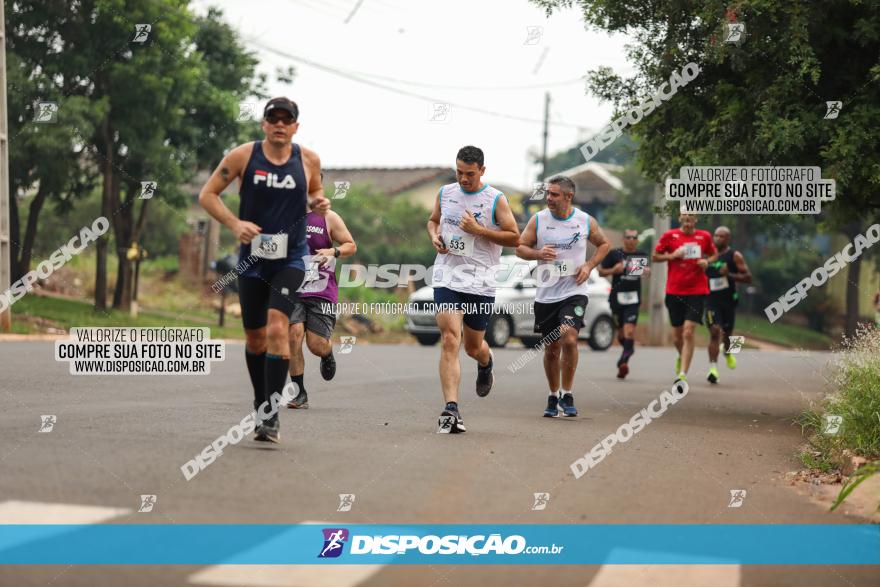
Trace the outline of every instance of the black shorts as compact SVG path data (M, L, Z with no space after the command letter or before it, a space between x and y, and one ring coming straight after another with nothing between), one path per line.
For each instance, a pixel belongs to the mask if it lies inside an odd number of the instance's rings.
M637 324L640 305L638 304L631 304L623 305L615 304L611 306L612 312L616 322L617 327L621 329L624 324Z
M735 323L736 307L736 303L723 303L713 302L709 300L706 306L706 325L711 328L714 324L721 327L722 331L729 333L733 331Z
M462 311L464 324L474 330L483 331L487 329L494 302L494 296L486 296L460 292L444 287L438 287L434 289L434 303L446 305L449 311Z
M667 294L665 298L665 304L669 313L671 325L674 327L682 326L685 320L702 324L702 319L705 303L706 295L679 295Z
M294 305L294 309L289 319L289 324L295 324L304 323L306 329L328 340L332 337L332 333L335 327L336 317L332 312L333 303L322 298L311 296L302 296Z
M546 303L534 301L535 332L545 336L559 329L563 323L579 331L584 325L584 317L589 298L583 295L576 295L558 301Z
M303 281L305 274L303 270L295 267L285 267L272 274L269 280L259 277L239 277L238 282L242 319L244 328L250 330L265 327L267 323L269 309L275 309L282 312L289 318L299 297L297 292Z

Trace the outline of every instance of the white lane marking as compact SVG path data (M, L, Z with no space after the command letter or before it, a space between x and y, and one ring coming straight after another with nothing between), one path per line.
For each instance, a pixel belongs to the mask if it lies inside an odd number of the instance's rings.
M0 524L6 525L13 524L94 524L103 522L110 519L132 513L132 509L106 507L72 504L9 500L0 503Z
M365 581L377 573L385 565L215 565L204 569L190 576L187 581L192 584L225 586L258 587L353 587Z

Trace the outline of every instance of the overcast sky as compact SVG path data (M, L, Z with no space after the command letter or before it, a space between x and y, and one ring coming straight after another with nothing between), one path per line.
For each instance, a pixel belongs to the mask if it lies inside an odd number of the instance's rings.
M261 61L260 70L274 75L275 67L295 65L296 77L292 84L277 83L271 75L270 94L289 96L299 104L301 125L296 141L319 152L324 167L454 165L455 152L467 143L481 147L486 154L486 180L526 188L538 168L529 163L529 151L540 152L545 90L551 93L551 122L549 137L549 154L582 142L610 119L612 107L586 94L583 74L603 64L624 75L631 72L624 55L625 36L585 30L578 10L566 10L547 19L541 10L525 0L448 0L442 3L419 0L364 0L352 16L357 0L198 0L195 5L198 12L217 5ZM533 120L525 121L495 116L468 108ZM278 52L302 59L306 62L285 58ZM451 105L442 121L445 108L434 103ZM342 71L341 75L323 68Z

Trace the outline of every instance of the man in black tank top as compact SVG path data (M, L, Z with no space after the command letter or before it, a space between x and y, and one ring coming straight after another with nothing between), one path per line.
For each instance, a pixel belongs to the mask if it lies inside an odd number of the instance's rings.
M240 265L245 267L239 278L240 301L246 338L246 363L254 391L254 406L258 414L255 440L278 442L280 438L277 411L287 379L289 360L288 322L304 276L303 258L309 254L306 239L306 216L309 209L325 216L331 204L324 196L321 182L320 161L316 153L291 142L298 128L298 105L284 97L271 99L265 107L262 128L265 134L264 140L237 146L226 155L200 193L199 202L210 215L233 232L240 243ZM235 178L239 180L241 203L238 217L221 202L220 195Z
M612 287L609 297L610 304L618 329L618 339L622 348L622 353L617 363L618 371L617 378L624 379L629 371L628 361L635 352L635 334L641 300L641 278L649 276L650 270L648 266L649 254L637 249L638 239L638 230L625 228L622 247L610 251L598 269L599 275L605 277L612 276Z
M708 348L710 367L707 378L710 383L714 384L718 382L717 360L722 333L724 337L725 357L728 367L732 369L736 367L736 357L730 353L731 345L730 337L733 333L738 295L735 283L751 283L752 277L742 254L729 247L731 233L727 227L721 226L714 231L714 240L718 253L717 261L709 264L706 270L710 293L707 299L706 308L707 325L710 330L710 341Z

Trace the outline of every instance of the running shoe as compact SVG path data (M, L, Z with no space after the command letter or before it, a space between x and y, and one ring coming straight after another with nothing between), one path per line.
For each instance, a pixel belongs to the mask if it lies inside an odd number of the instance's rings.
M307 392L303 390L298 393L298 395L290 401L287 405L288 408L293 409L307 409L309 408Z
M573 402L573 395L570 393L568 393L563 395L559 401L559 404L563 412L565 417L574 417L578 415L578 412Z
M619 363L618 368L617 379L624 379L628 373L629 369L627 363L623 362L624 363Z
M725 353L725 357L726 363L729 369L735 369L737 365L737 361L735 355L729 353Z
M717 368L711 367L708 372L707 379L711 384L717 384L719 378L719 374Z
M478 365L478 373L476 383L476 392L479 397L486 397L490 392L494 383L493 364L494 357L490 350L490 359L488 364L485 368Z
M676 359L675 368L675 372L677 376L681 371L681 356L679 355Z
M336 372L336 362L331 349L330 354L321 358L320 363L320 371L324 380L332 380Z
M559 397L556 395L548 395L548 402L544 412L544 417L554 418L558 416L559 410Z
M443 411L438 421L438 434L459 433L467 432L457 407L453 407L447 406Z
M686 376L684 374L680 374L675 380L672 387L674 391L682 395L686 392L689 387L686 380Z
M280 427L277 415L270 419L265 421L258 427L255 439L257 441L280 443Z

